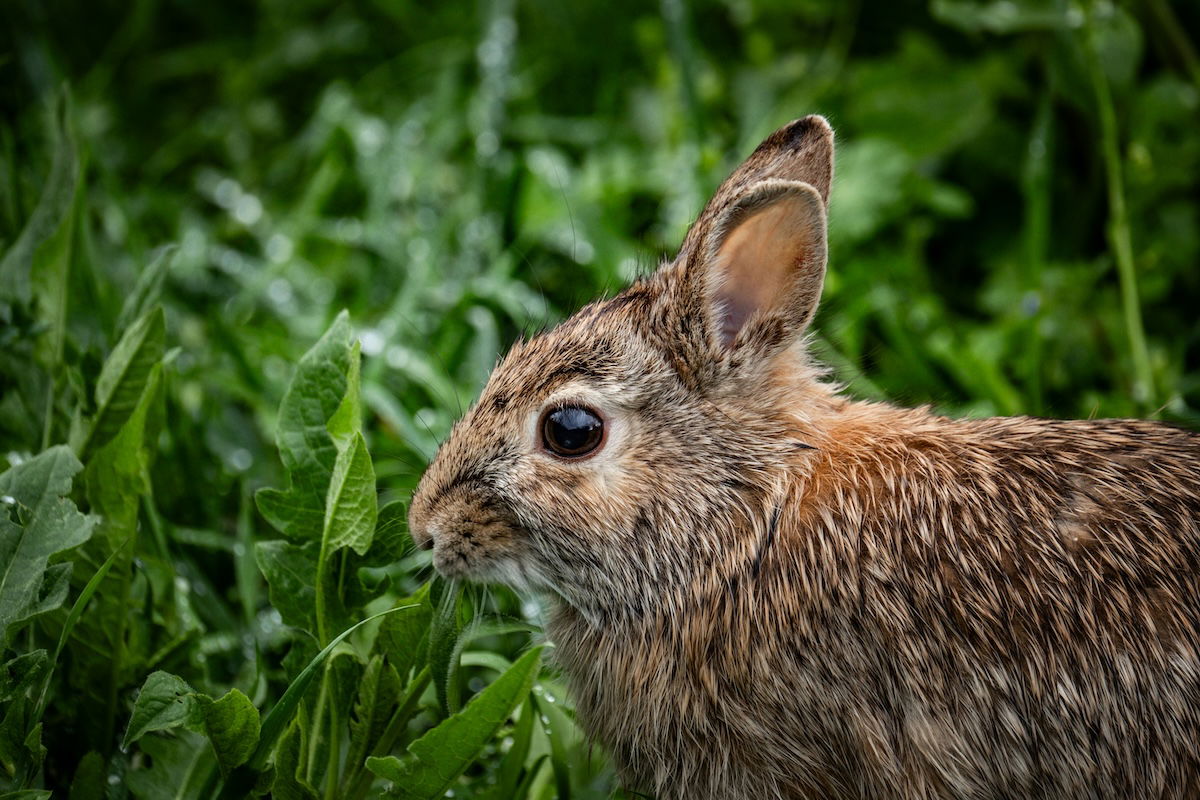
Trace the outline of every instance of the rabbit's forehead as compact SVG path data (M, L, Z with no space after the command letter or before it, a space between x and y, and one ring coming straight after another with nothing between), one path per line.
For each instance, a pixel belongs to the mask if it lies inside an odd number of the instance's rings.
M499 410L540 404L566 384L586 384L599 389L634 390L652 380L665 364L660 353L648 343L642 335L630 328L616 330L609 326L584 324L591 318L580 313L557 328L513 347L494 372L481 397L481 405Z

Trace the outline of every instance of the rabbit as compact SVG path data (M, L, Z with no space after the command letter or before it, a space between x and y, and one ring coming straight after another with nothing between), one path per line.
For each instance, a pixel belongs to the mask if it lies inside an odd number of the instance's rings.
M516 344L498 364L476 404L457 423L419 483L410 505L410 532L445 577L502 583L552 598L547 630L586 734L608 752L625 786L664 800L778 798L1200 798L1200 435L1156 422L1128 420L949 419L929 410L848 399L809 354L806 334L820 298L826 265L826 210L833 174L833 132L822 116L807 116L777 130L722 184L687 233L677 256L623 292L587 306L555 328Z

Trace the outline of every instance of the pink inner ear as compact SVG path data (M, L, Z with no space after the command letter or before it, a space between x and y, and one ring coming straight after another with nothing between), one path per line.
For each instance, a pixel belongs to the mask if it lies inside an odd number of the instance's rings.
M800 267L813 244L812 207L807 198L784 196L766 208L753 214L730 231L720 247L714 268L717 285L715 297L720 311L720 335L724 346L731 346L744 325L756 311L777 307L793 298L796 281L802 278Z

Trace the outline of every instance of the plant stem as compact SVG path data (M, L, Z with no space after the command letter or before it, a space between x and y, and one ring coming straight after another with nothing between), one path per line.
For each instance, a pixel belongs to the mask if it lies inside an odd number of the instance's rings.
M50 445L53 417L53 409L55 394L57 389L58 377L58 373L57 369L52 369L51 372L52 377L47 389L41 445L41 450L45 451Z
M316 775L315 769L318 758L322 723L328 696L329 669L327 664L322 666L322 675L317 702L314 709L309 736L308 753L306 768L306 776L311 786L316 786L314 779Z
M325 800L336 800L338 796L337 792L339 784L340 738L338 734L338 717L331 705L329 712L329 737L327 757ZM329 667L327 666L325 675L328 675Z
M327 583L328 561L328 554L326 545L323 541L318 557L315 579L315 603L317 634L320 649L328 644L330 639L327 621L327 604L325 596L325 588Z
M1095 26L1090 15L1083 43L1088 56L1088 65L1095 93L1101 130L1101 143L1106 175L1110 216L1107 231L1118 270L1125 326L1134 373L1133 394L1135 402L1144 407L1153 403L1154 391L1152 371L1141 316L1136 273L1124 187L1119 148L1119 136L1112 94L1100 60L1095 38Z

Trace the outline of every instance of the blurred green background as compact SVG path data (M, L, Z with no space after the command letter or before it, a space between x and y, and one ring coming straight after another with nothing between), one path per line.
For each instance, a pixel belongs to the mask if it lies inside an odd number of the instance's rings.
M405 499L438 443L513 337L557 321L591 298L614 291L670 254L718 181L772 129L807 112L827 115L838 134L837 168L831 204L831 268L817 322L817 351L855 396L934 406L948 414L1154 417L1196 427L1200 419L1200 6L1193 2L750 0L577 3L501 0L475 2L167 0L4 0L0 10L0 252L14 243L51 175L61 86L70 88L66 128L81 153L66 360L92 377L117 336L120 305L160 247L176 245L164 292L171 363L153 496L177 543L178 570L211 589L213 609L201 609L196 644L179 658L216 685L241 670L239 645L222 639L236 606L229 543L239 523L267 536L244 500L252 489L282 481L274 444L275 414L295 361L345 307L361 340L368 437L385 499ZM30 453L64 438L79 389L66 377L37 377L39 320L9 313L0 323L0 452ZM50 396L50 422L32 398Z

